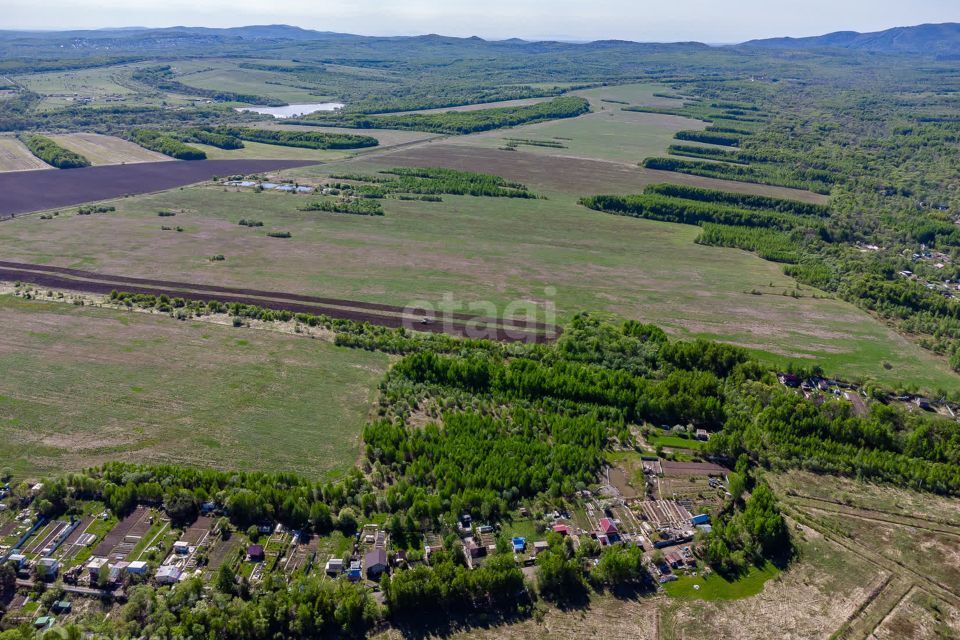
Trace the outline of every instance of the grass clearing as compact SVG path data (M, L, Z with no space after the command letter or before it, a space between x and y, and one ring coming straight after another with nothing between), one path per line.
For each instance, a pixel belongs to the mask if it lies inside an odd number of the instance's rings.
M649 443L655 447L660 446L672 448L687 449L697 451L703 450L707 442L690 438L684 438L677 436L671 436L655 435L647 439Z
M454 143L480 147L494 148L505 147L511 138L560 144L560 148L523 144L522 150L539 155L564 156L636 164L648 156L662 154L673 141L676 131L705 128L706 122L669 115L623 111L620 103L604 102L609 99L649 106L674 106L677 101L658 98L652 95L664 88L646 83L579 91L574 94L590 99L592 112L575 118L545 122L452 139Z
M94 166L148 162L173 161L171 157L151 151L133 143L116 137L90 133L75 133L77 134L54 135L48 136L62 146L87 158Z
M387 362L385 355L337 348L323 341L266 331L252 331L200 322L179 322L168 317L26 300L0 295L0 321L9 328L0 337L0 369L8 373L0 382L0 444L6 462L18 476L77 469L115 458L148 462L172 462L225 469L286 470L316 477L347 470L356 460L360 430Z
M681 576L678 580L665 584L664 588L668 595L678 599L711 601L716 600L734 600L750 597L760 593L766 582L780 574L780 570L770 562L762 567L752 566L747 573L733 581L728 580L716 573L711 573L706 576Z

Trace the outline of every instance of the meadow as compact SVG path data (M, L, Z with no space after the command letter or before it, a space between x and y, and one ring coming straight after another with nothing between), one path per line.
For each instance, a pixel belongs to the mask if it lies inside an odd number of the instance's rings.
M251 330L204 322L178 322L166 316L119 311L0 295L0 320L7 328L0 337L0 369L7 373L0 382L0 447L4 452L4 464L21 476L80 469L107 460L170 463L226 469L270 470L283 469L314 477L333 476L351 467L359 452L359 435L388 359L382 354L338 348L325 341L271 331Z
M651 155L662 153L673 141L673 136L677 131L704 128L705 123L693 119L668 115L624 111L620 108L624 102L651 107L668 107L677 105L680 101L661 98L653 94L663 91L663 86L648 84L635 84L578 91L572 94L589 99L593 112L576 118L526 125L453 140L472 147L501 148L509 145L511 141L522 140L518 148L531 153L553 156L565 156L634 164Z
M797 284L782 273L779 266L742 251L697 245L698 228L625 218L589 211L566 194L546 193L546 199L520 201L445 195L440 203L385 200L383 217L355 216L297 210L314 197L214 186L199 186L113 201L116 213L80 217L64 211L52 221L29 215L0 225L0 238L9 260L70 266L113 274L273 290L401 305L420 299L437 302L448 292L463 302L489 300L501 309L512 300L555 301L560 322L583 310L600 310L660 324L677 337L703 336L740 344L779 364L789 359L822 364L828 372L854 377L863 376L894 384L912 382L925 387L949 386L951 378L946 366L858 309ZM237 224L242 217L263 221L265 227L253 230ZM288 231L293 237L279 241L266 233ZM176 211L176 217L160 219L157 211ZM183 227L180 233L162 230L163 225ZM210 255L225 255L224 261L210 262ZM335 172L340 164L320 167Z

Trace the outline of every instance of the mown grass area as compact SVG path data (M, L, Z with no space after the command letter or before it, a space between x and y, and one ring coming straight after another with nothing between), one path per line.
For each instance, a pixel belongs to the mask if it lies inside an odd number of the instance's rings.
M715 572L705 576L682 576L678 580L664 584L664 590L673 598L692 600L693 599L709 601L742 599L756 595L762 590L765 583L779 574L780 570L770 562L761 567L753 567L744 575L731 582Z
M374 390L387 365L386 355L338 348L326 342L276 332L247 330L201 322L180 322L168 317L26 300L0 295L0 320L7 329L0 336L0 369L7 373L0 380L0 445L5 463L20 477L78 469L112 459L149 462L169 462L228 469L291 471L316 477L339 473L353 466L358 452L359 434L374 396Z
M673 448L688 449L697 451L701 450L706 446L706 442L692 438L685 438L677 436L670 436L656 435L647 439L650 444L654 446L660 446Z

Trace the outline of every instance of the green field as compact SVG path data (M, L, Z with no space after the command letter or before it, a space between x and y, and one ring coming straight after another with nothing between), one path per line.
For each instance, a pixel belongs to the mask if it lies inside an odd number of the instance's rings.
M892 384L911 382L933 388L954 383L946 365L856 308L804 287L797 298L783 294L795 290L796 282L782 274L779 266L742 251L696 245L699 228L613 216L589 211L564 194L550 193L547 199L515 201L447 195L442 203L384 201L386 216L376 218L297 211L312 197L211 187L194 187L116 201L117 212L99 216L19 217L0 226L0 241L9 260L57 264L118 274L283 291L404 305L422 299L439 302L448 291L464 302L491 301L500 308L514 300L555 301L561 322L582 310L601 310L662 325L677 337L705 336L742 345L777 363L790 359L822 364L829 373L869 377ZM253 230L237 225L240 218L262 219L265 228ZM293 237L281 243L265 236L268 231L290 231ZM183 234L160 230L170 220L184 228ZM353 170L350 164L321 167L325 171ZM176 218L160 220L159 210L178 211ZM223 254L227 260L211 264L208 256Z
M242 329L202 322L180 322L164 316L25 300L4 294L0 298L0 320L6 328L0 341L0 440L4 460L19 476L77 469L108 460L179 463L227 469L287 470L317 477L342 472L353 464L358 453L359 431L367 416L375 388L387 365L386 355L337 348L324 341L277 332Z
M458 143L476 146L497 148L505 146L511 139L525 139L560 144L564 148L559 148L521 144L517 150L541 154L587 158L634 164L649 156L662 153L673 141L674 133L681 130L702 129L705 123L687 118L667 115L621 111L622 104L602 102L605 98L649 106L675 106L677 101L654 97L653 93L664 89L656 85L638 84L588 90L574 93L590 99L593 112L576 118L527 125L454 139Z
M753 567L743 576L731 581L715 573L705 576L681 576L678 580L666 583L663 588L671 597L681 599L694 599L707 601L740 599L753 596L760 592L767 581L780 573L780 569L768 562L764 567Z
M691 438L684 438L677 436L651 436L647 441L654 446L660 446L674 448L689 449L698 451L703 449L706 445L705 441L698 440Z

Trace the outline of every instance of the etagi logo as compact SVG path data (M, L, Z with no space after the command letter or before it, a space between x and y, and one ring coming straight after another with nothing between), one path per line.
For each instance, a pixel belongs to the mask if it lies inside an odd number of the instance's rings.
M543 289L540 299L517 299L504 304L502 308L496 303L488 300L462 301L452 292L443 293L440 301L416 300L405 305L403 313L403 328L415 331L438 331L473 339L504 340L514 342L542 342L555 339L557 335L556 320L556 287L548 286Z

